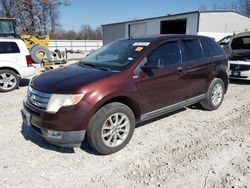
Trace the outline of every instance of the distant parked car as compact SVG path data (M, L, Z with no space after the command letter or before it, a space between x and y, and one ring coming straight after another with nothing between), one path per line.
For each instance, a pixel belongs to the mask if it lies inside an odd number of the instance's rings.
M30 126L45 139L54 144L69 147L79 147L87 134L89 144L101 154L109 154L118 151L127 145L133 134L135 128L135 124L176 110L195 103L200 103L205 109L214 110L220 107L228 86L228 58L220 47L213 39L201 36L183 35L159 35L147 37L117 40L95 51L78 63L47 72L33 79L30 84L22 112L24 123Z
M4 38L0 38L0 92L6 92L11 91L15 89L19 86L20 80L23 78L29 77L35 73L35 69L32 65L32 60L28 50L24 42L20 39Z
M229 74L231 79L239 79L250 80L250 32L244 32L231 36L229 39L228 43L221 43L224 41L220 41L223 48L228 55L229 56L230 72Z
M66 53L75 53L75 51L71 49L72 50L66 50Z

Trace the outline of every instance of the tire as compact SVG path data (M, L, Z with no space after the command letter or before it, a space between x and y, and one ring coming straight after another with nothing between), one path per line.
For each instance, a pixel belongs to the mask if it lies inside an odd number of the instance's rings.
M51 58L51 53L49 49L43 46L39 45L37 45L33 46L30 50L30 54L32 59L35 63L40 64L43 58Z
M217 78L215 78L210 85L210 86L207 93L207 98L201 102L202 107L208 110L212 111L218 109L221 105L224 98L225 91L225 87L224 83L221 79Z
M110 103L104 106L97 111L92 117L89 124L87 131L87 139L89 144L98 152L105 155L110 154L116 152L120 150L127 145L131 138L133 134L135 127L135 118L133 113L131 109L127 106L121 103L115 102L114 103ZM119 125L113 125L117 123ZM121 121L119 124L119 120ZM120 124L120 129L119 127Z
M0 70L0 92L8 92L14 90L18 87L20 82L20 78L15 72L10 70L4 69L5 70Z
M34 44L30 46L29 51L32 51L33 48L39 44Z

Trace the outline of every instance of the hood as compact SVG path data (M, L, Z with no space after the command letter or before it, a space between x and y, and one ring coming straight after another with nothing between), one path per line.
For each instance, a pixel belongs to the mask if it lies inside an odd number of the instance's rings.
M77 93L78 90L85 86L94 82L115 74L115 72L112 72L93 68L89 67L84 67L77 65L79 64L74 64L72 65L66 66L62 68L57 69L46 72L34 78L31 83L31 86L35 89L42 92L51 93L66 94L73 93Z
M232 54L230 59L233 60L240 60L245 61L250 59L250 50L232 50Z

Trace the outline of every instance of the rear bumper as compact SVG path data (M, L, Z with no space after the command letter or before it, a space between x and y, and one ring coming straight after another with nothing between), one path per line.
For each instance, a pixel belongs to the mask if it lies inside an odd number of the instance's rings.
M35 67L31 66L33 67L30 67L22 68L22 72L19 74L21 74L21 78L26 78L34 75L35 73Z

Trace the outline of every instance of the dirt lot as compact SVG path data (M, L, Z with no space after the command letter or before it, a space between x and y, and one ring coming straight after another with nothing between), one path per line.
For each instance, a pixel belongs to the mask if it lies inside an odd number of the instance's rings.
M0 159L0 181L1 187L104 187L189 187L250 187L250 82L235 82L231 84L221 108L213 112L205 111L200 108L187 108L154 121L145 123L138 127L129 145L119 152L108 156L101 156L95 153L85 142L81 148L72 149L59 147L49 144L27 127L22 124L20 112L27 88L27 81L24 81L19 89L9 93L0 93L0 148L1 152Z

